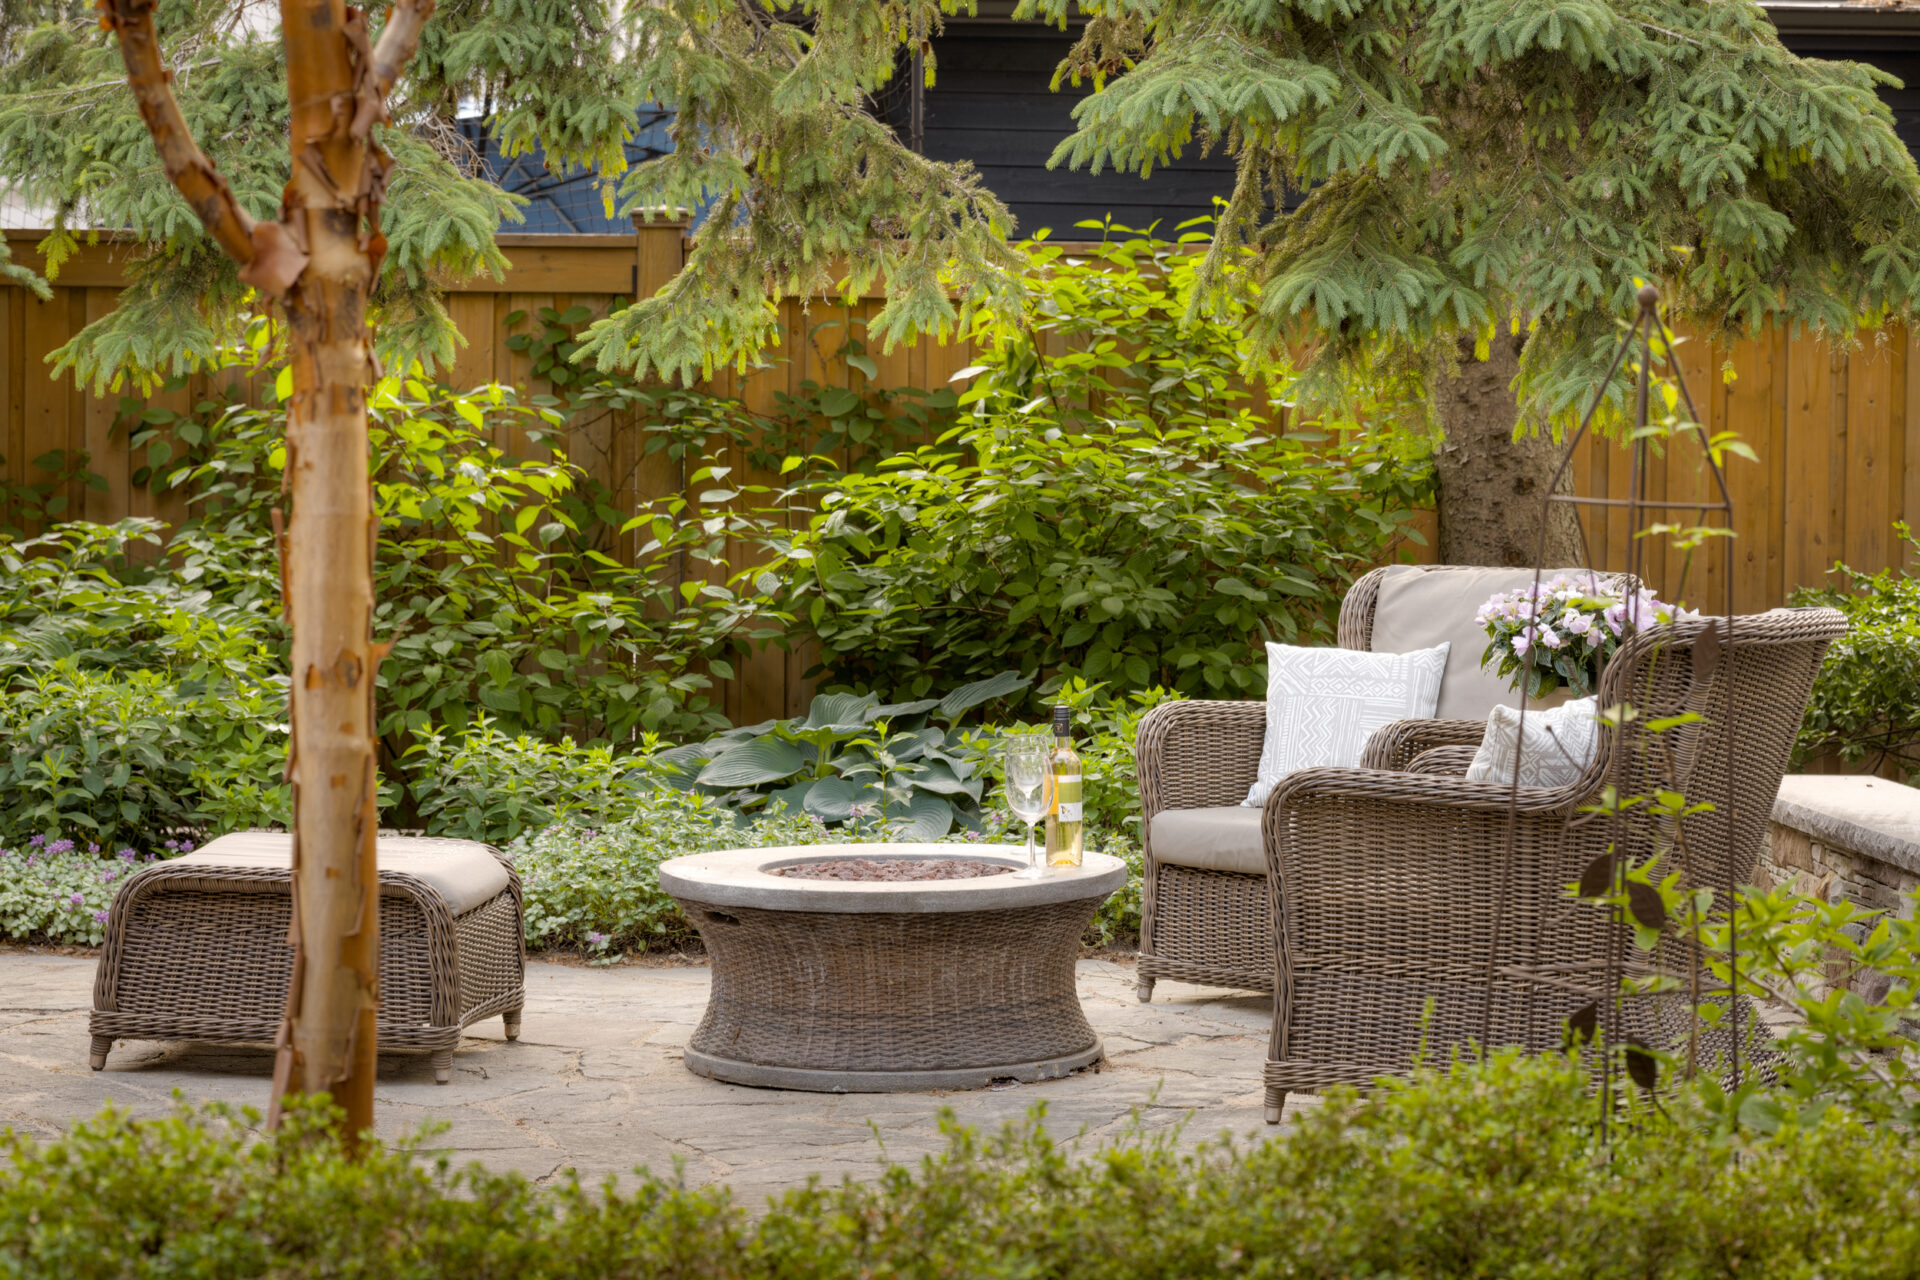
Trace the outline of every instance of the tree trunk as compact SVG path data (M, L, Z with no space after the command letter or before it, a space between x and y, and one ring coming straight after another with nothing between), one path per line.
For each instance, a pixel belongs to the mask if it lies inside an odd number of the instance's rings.
M343 1137L351 1149L373 1125L378 1003L377 761L373 699L377 667L386 647L372 641L374 524L368 468L367 384L374 371L366 306L386 248L379 219L390 159L372 140L373 127L386 119L385 101L432 11L432 0L395 0L377 45L370 43L364 13L337 0L281 0L288 83L292 164L279 221L256 224L194 142L169 88L152 16L158 0L101 0L102 17L118 36L132 88L166 171L217 243L241 265L240 279L282 304L287 319L291 376L285 481L292 515L282 552L284 606L292 631L289 776L293 795L293 976L276 1057L273 1118L287 1094L329 1093L344 1112Z
M365 308L375 269L352 199L362 186L368 148L351 137L337 103L355 98L355 68L341 0L282 0L294 160L283 213L310 258L284 300L293 391L288 406L286 482L292 506L285 552L284 595L292 633L290 706L296 922L295 976L275 1074L275 1094L328 1092L345 1111L349 1137L372 1128L378 1009L377 763L372 697L378 663L371 639L373 546L366 389L371 369Z
M1512 387L1524 338L1497 335L1485 361L1474 359L1471 341L1462 343L1457 374L1434 378L1433 395L1445 438L1434 459L1438 493L1439 561L1446 564L1530 567L1540 553L1540 526L1544 496L1562 455L1562 447L1543 434L1513 439L1520 410ZM1551 505L1543 568L1576 566L1583 563L1578 518L1567 504ZM1560 484L1560 492L1571 491L1570 474Z

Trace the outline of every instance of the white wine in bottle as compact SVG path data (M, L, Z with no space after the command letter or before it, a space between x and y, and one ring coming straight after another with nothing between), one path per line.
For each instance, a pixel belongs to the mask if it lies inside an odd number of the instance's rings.
M1058 867L1077 867L1083 862L1083 830L1082 817L1083 773L1081 759L1072 748L1070 738L1070 708L1058 705L1053 712L1053 725L1056 744L1050 758L1050 767L1054 776L1055 804L1047 819L1046 832L1046 865Z

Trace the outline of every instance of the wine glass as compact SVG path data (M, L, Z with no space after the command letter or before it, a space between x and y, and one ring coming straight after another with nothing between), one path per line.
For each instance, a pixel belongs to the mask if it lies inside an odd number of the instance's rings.
M1053 780L1049 757L1049 740L1045 734L1009 735L1004 748L1005 791L1008 807L1016 818L1026 823L1028 869L1017 874L1024 878L1039 878L1045 871L1034 852L1034 824L1046 815L1051 808L1053 796Z

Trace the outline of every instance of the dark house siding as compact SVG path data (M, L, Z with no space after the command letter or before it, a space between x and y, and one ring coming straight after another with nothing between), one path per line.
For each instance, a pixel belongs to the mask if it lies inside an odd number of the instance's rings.
M1111 215L1116 223L1142 230L1157 221L1160 234L1169 238L1178 222L1213 212L1213 198L1229 196L1233 180L1232 162L1218 151L1202 158L1196 145L1172 165L1143 180L1138 174L1046 168L1054 148L1073 131L1072 108L1092 91L1090 85L1049 90L1053 72L1072 46L1074 36L1035 24L953 20L933 43L937 72L935 85L924 93L924 153L934 160L972 160L988 187L1012 210L1022 237L1048 227L1056 239L1090 238L1074 224ZM882 107L903 137L909 136L910 99L904 74Z
M1854 5L1801 2L1764 4L1778 31L1784 46L1800 56L1867 63L1902 80L1904 88L1881 87L1880 94L1894 113L1897 133L1910 152L1920 153L1920 9L1870 8Z

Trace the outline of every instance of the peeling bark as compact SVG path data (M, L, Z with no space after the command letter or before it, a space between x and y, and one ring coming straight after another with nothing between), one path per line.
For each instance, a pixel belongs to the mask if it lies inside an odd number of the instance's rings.
M1471 342L1462 343L1457 374L1435 378L1432 392L1445 437L1434 459L1438 494L1439 560L1443 564L1531 567L1540 548L1540 521L1544 497L1562 452L1550 438L1538 435L1512 438L1520 414L1513 386L1523 339L1502 335L1493 342L1486 361L1474 360ZM1583 563L1579 529L1572 507L1557 503L1551 507L1544 567L1574 566ZM1570 491L1570 483L1563 478L1561 491Z
M337 0L282 0L293 162L278 221L255 224L191 137L168 84L153 24L154 0L100 0L103 24L118 34L132 87L168 173L215 240L242 266L241 279L280 302L286 315L292 392L288 405L286 485L292 512L281 547L284 609L292 630L289 778L292 785L294 838L294 971L276 1057L273 1116L287 1094L328 1092L345 1113L344 1136L351 1144L372 1127L378 1012L377 758L374 731L374 679L386 647L372 641L373 559L377 532L368 475L367 386L375 371L366 308L386 247L378 225L390 159L371 139L373 126L388 119L385 98L415 49L432 0L398 0L376 46L370 45L364 13Z

